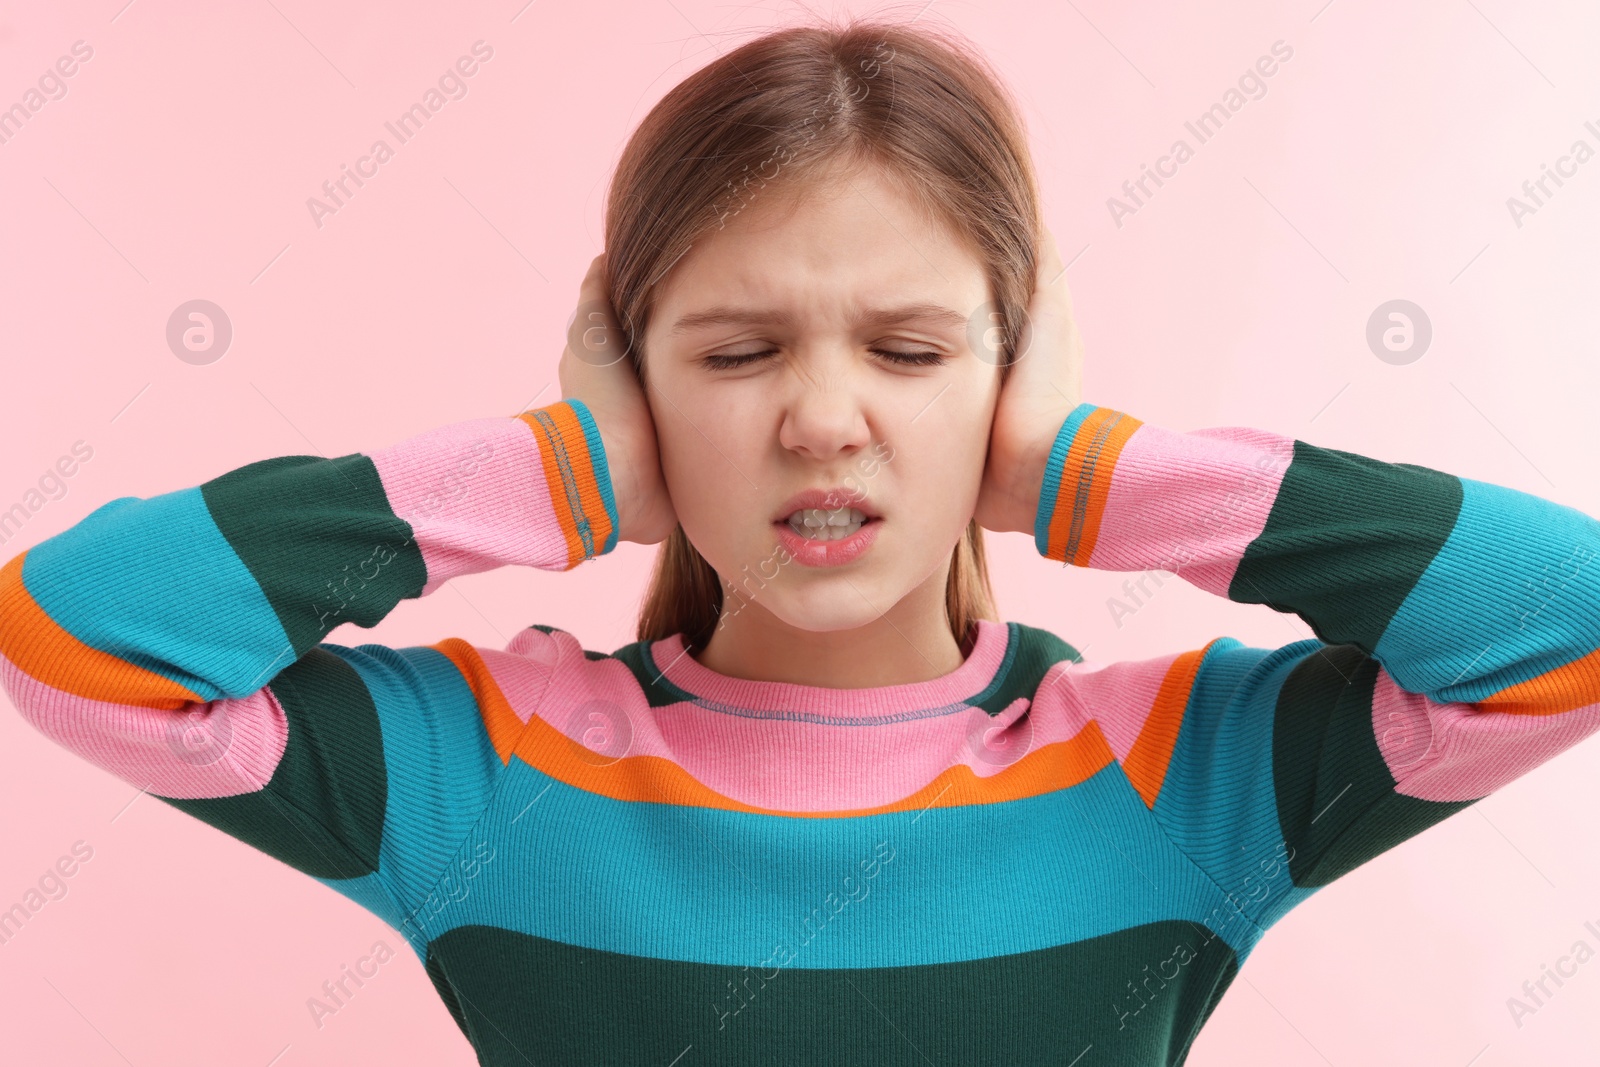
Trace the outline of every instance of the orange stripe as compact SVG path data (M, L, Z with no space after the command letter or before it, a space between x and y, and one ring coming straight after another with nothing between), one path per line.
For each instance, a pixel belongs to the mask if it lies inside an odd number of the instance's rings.
M52 620L23 584L24 552L0 567L0 652L28 676L61 692L85 699L166 710L179 710L201 698L185 686L85 644Z
M1144 724L1123 764L1124 771L1148 807L1152 807L1162 787L1197 673L1204 656L1218 638L1199 649L1177 655L1167 670Z
M1512 685L1472 705L1479 710L1531 715L1558 714L1600 702L1600 650L1596 650L1574 661L1523 682Z
M1114 413L1112 408L1098 407L1087 416L1079 426L1065 456L1052 515L1048 541L1050 558L1071 562L1066 559L1066 546L1070 538L1076 510L1076 498L1083 475L1089 440L1096 437L1101 427Z
M444 655L454 663L474 695L486 731L501 762L506 764L519 736L525 725L512 708L477 650L461 638L448 638L429 646Z
M593 762L595 755L534 714L514 749L515 755L542 772L575 788L614 799L777 815L795 815L794 811L751 806L710 789L670 759L646 755L626 756L600 766ZM1067 788L1087 779L1114 760L1098 725L1092 722L1071 739L1046 745L1025 755L1004 771L981 779L963 764L948 768L926 786L906 798L878 807L802 813L808 817L855 817L901 811L1003 802Z
M575 410L563 401L561 405L563 416L558 422L568 454L572 457L572 467L583 512L590 524L594 553L598 554L612 533L612 525L600 489L594 457L590 451L588 437Z
M1115 409L1101 407L1090 413L1079 426L1066 455L1051 520L1048 557L1087 567L1093 552L1109 494L1113 472L1123 446L1143 422ZM1088 492L1081 517L1075 515L1078 494L1085 472L1088 477ZM1080 518L1078 538L1069 559L1067 553L1075 517Z
M581 541L577 534L576 527L564 486L561 470L556 458L556 449L543 426L539 422L532 410L518 416L533 432L545 475L550 501L567 543L568 560L567 570L576 565L583 557ZM555 420L556 413L553 407L541 409Z

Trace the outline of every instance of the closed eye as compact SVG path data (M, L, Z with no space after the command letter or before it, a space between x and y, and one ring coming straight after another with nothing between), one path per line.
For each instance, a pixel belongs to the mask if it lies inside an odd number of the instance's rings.
M879 349L869 349L874 353L896 364L906 366L936 366L949 362L941 353L930 351L902 352ZM702 363L712 370L730 369L747 365L777 353L775 348L752 353L735 355L715 355L704 357Z

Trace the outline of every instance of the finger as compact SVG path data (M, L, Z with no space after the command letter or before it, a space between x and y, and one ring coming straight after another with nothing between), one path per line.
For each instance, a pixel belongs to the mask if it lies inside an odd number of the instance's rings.
M1048 227L1044 227L1040 248L1039 267L1039 285L1043 287L1055 285L1064 270L1056 240Z
M592 367L608 367L620 362L626 355L621 332L605 288L604 251L593 259L580 287L578 305L568 329L567 350L578 360Z
M1065 276L1065 270L1055 238L1049 228L1045 227L1042 232L1039 259L1039 271L1035 293L1040 297L1041 306L1051 305L1070 317L1073 313L1071 294Z
M604 289L604 265L605 253L603 251L593 259L580 286L580 299L588 299L601 295Z

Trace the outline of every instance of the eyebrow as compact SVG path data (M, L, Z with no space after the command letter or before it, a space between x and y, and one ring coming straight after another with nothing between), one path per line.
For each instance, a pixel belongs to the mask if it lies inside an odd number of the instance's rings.
M728 306L716 306L680 317L671 328L670 334L679 334L711 326L769 324L791 329L796 325L794 315L780 310L747 309ZM851 323L854 328L880 326L916 321L934 326L953 327L964 326L969 318L945 306L932 303L913 303L895 307L870 309L856 316Z

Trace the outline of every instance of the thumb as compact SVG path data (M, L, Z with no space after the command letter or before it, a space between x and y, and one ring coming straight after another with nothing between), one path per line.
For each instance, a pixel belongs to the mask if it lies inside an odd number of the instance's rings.
M1009 374L1019 377L1017 392L1042 404L1076 406L1081 396L1083 345L1076 323L1070 291L1056 241L1047 227L1042 233L1035 289L1028 307L1017 362Z

